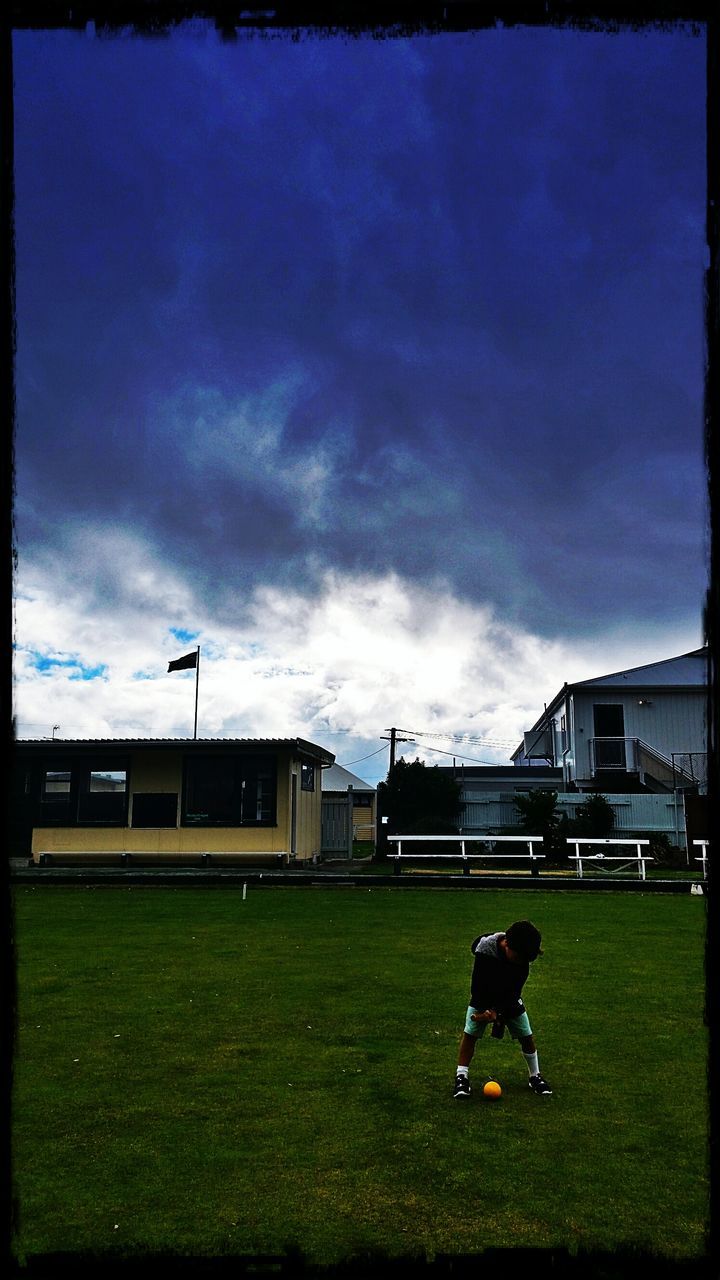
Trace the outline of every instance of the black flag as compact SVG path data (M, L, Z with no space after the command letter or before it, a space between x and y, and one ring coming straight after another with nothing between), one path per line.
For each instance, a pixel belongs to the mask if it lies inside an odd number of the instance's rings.
M170 662L168 668L168 672L179 670L191 669L197 667L197 651L194 651L176 660Z

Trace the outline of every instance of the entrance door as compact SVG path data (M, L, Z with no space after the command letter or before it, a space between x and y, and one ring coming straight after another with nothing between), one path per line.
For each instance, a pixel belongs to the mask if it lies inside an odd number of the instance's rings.
M624 710L622 704L595 704L593 708L595 748L595 765L597 769L626 769L626 756L624 736Z

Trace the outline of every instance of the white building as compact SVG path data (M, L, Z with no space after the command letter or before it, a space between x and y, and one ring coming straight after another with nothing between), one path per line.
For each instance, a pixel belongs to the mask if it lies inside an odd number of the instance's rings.
M677 657L562 686L512 756L515 765L526 765L538 759L562 769L562 790L641 792L695 791L703 795L707 791L708 649L704 647Z

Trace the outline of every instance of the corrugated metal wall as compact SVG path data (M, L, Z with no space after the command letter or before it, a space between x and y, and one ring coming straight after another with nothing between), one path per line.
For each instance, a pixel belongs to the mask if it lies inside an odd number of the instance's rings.
M578 779L591 777L587 743L594 735L593 706L597 704L622 704L624 712L624 737L637 738L670 759L673 752L706 750L706 721L707 713L706 696L702 691L673 693L657 690L638 690L622 693L601 690L576 692L574 696L575 738L575 775Z
M678 800L677 811L674 796L667 794L608 794L606 798L615 810L615 831L641 836L664 832L674 844L685 845L683 802ZM519 825L519 815L514 806L513 797L503 793L473 792L469 786L463 794L466 806L461 819L463 833L497 831L502 827ZM589 797L581 793L558 793L558 810L572 817L576 808Z

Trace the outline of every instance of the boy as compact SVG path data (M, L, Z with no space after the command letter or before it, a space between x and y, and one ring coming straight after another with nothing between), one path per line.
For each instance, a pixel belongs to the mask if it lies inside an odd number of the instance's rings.
M549 1096L553 1092L540 1073L536 1047L527 1013L520 994L529 974L529 966L541 953L541 934L530 921L523 920L513 923L507 931L481 935L472 942L471 951L475 957L471 983L471 995L460 1050L453 1098L464 1098L470 1096L469 1069L477 1041L482 1037L488 1022L493 1024L492 1035L501 1038L506 1025L512 1037L519 1042L528 1067L530 1089L539 1096Z

